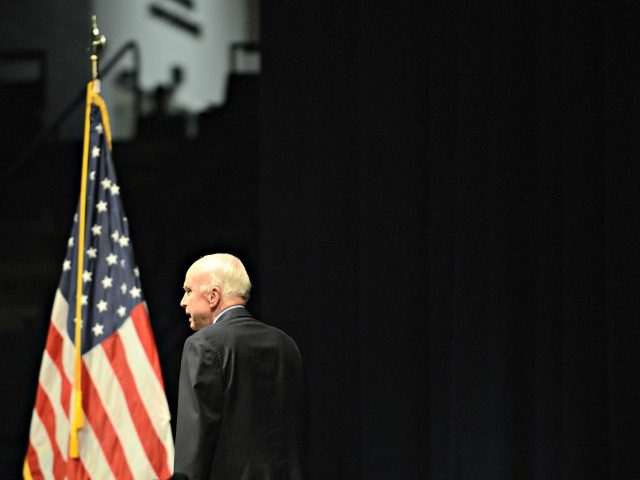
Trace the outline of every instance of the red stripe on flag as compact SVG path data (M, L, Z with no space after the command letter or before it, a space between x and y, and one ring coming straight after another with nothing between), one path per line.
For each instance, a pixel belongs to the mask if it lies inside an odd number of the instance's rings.
M101 344L120 384L127 402L128 408L142 446L145 451L150 463L159 478L168 478L172 475L167 460L167 453L165 447L158 436L149 417L148 413L141 398L125 355L125 349L120 334L116 333L107 339Z
M132 319L138 336L146 354L150 364L158 379L163 390L164 390L164 386L158 354L153 336L148 313L144 303L140 303L132 310L130 315Z
M56 435L56 416L48 396L39 383L36 396L35 408L47 433L52 448L53 460L53 468L54 478L64 478L66 467L66 462L58 445Z
M69 459L67 466L67 480L90 480L91 476L86 469L81 459Z
M35 479L44 478L44 475L41 469L37 455L35 450L30 440L28 445L27 450L26 458L32 478Z
M54 326L53 327L53 321L50 325L45 349L49 355L59 372L61 380L61 388L60 403L65 414L68 418L68 412L71 393L71 385L67 377L65 372L62 358L63 356L63 351L64 341L62 337Z
M99 394L88 372L86 365L83 360L82 369L82 375L83 403L84 412L102 448L103 452L107 453L105 456L115 477L120 480L134 479L126 459L122 445L110 420L107 415L103 404Z

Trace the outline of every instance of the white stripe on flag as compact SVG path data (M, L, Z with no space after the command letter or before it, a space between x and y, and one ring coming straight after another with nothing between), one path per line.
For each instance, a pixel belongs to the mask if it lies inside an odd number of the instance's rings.
M53 450L46 430L40 418L35 409L34 408L32 415L30 431L30 441L33 447L37 457L41 471L43 474L45 479L53 479Z
M140 392L141 399L160 440L167 450L169 466L173 465L173 440L170 422L170 414L164 390L150 364L130 316L119 331L124 348L128 364L134 378L138 392Z
M108 480L115 478L113 474L100 444L89 422L85 422L84 426L79 432L79 449L80 457L87 472L91 478L96 478Z
M130 414L124 394L103 348L99 346L86 353L83 357L90 377L91 377L102 400L105 411L111 422L122 445L127 462L131 470L137 478L152 478L156 475L143 449L137 432L134 426L134 422Z
M63 344L62 363L64 367L64 372L71 384L73 384L74 374L74 345L69 336L67 330L67 320L69 305L58 288L57 288L51 316L52 324L63 339Z
M66 414L61 404L61 380L58 369L53 363L46 349L43 355L41 369L41 377L40 386L48 397L55 416L55 431L56 441L65 460L67 459L69 425Z

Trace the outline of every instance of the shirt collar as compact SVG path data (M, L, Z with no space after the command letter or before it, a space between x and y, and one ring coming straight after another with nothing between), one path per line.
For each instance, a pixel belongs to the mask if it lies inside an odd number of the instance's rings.
M241 308L245 308L245 306L243 305L235 305L228 307L222 311L214 318L213 323L214 325L218 319L225 313L233 309Z

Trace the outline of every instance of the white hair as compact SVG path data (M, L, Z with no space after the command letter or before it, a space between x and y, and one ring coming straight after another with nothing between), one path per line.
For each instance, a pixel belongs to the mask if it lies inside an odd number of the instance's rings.
M202 257L196 263L200 264L204 272L210 276L210 284L202 287L203 293L216 285L220 287L222 297L227 298L233 296L239 296L248 302L251 288L251 282L244 266L238 258L230 254L222 253L217 253Z

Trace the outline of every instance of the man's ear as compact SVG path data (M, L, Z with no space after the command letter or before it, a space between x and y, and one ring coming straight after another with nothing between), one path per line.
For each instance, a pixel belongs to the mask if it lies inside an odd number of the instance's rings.
M215 308L219 302L221 297L219 287L215 286L211 288L209 292L208 299L211 308Z

